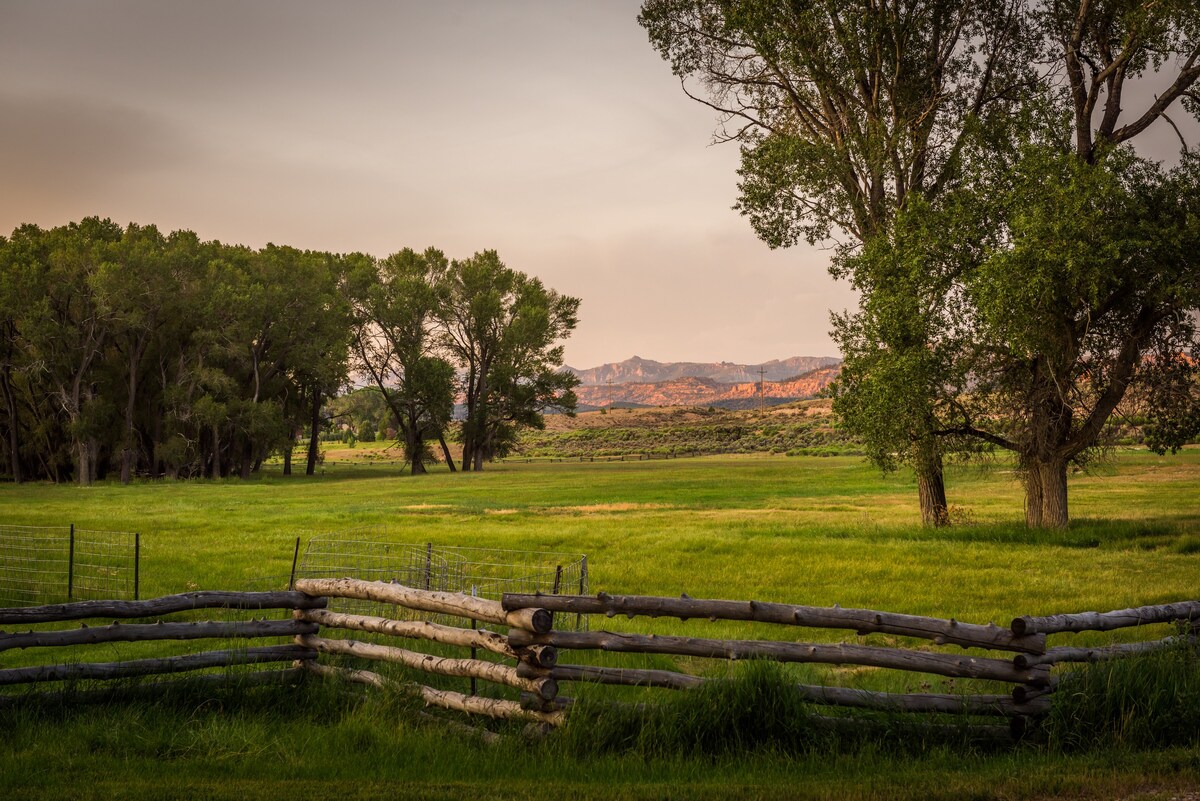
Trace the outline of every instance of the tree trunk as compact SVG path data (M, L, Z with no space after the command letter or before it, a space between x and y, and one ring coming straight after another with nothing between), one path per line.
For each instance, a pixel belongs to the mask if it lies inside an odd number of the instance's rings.
M424 441L419 427L415 423L405 426L405 454L411 464L411 475L421 475L427 472L423 461Z
M23 482L23 474L21 462L19 424L16 402L12 389L10 379L10 371L7 364L0 375L0 385L2 385L8 416L8 440L12 473L14 482L19 484Z
M1031 467L1030 485L1036 482L1036 497L1031 494L1027 499L1027 523L1033 527L1048 528L1059 528L1066 527L1069 521L1067 483L1067 463L1062 460L1037 461ZM1039 511L1035 523L1030 520L1029 510L1037 500Z
M310 424L310 436L307 454L306 475L314 475L319 451L320 408L321 402L321 394L319 386L312 389L312 402Z
M214 424L212 427L213 448L211 470L211 479L219 479L221 476L221 448L219 426Z
M292 469L292 452L295 438L294 433L283 452L283 476L290 476Z
M449 448L444 437L443 433L439 432L438 437L445 459L451 473L456 472L456 467Z
M923 526L941 527L949 524L948 506L945 492L943 462L941 454L931 447L918 445L919 450L916 467L919 501Z
M240 478L243 480L248 480L251 474L251 470L253 463L253 443L249 439L243 444L240 462Z
M1026 494L1025 503L1026 523L1029 528L1042 528L1043 498L1043 489L1040 472L1037 463L1032 463L1026 466L1025 482Z
M134 414L136 399L138 372L138 363L140 359L140 348L136 348L129 356L130 360L127 402L125 412L125 427L121 458L121 483L126 486L130 483L133 471L134 450L133 446L135 438L134 425Z
M93 482L93 475L91 470L92 464L92 460L90 457L90 446L86 441L80 440L76 445L77 462L76 469L79 486L90 486Z

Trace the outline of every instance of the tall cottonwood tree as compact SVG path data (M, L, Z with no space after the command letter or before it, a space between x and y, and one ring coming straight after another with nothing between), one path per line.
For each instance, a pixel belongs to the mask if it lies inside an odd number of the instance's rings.
M362 262L346 281L354 309L353 345L356 368L368 374L388 407L403 442L405 456L414 475L426 473L426 463L432 460L428 439L435 438L444 443L444 431L451 419L454 405L455 375L453 365L440 356L437 336L445 303L448 261L442 252L430 247L421 254L406 248L378 262ZM453 465L448 449L445 454L449 464Z
M1085 463L1101 442L1106 425L1127 397L1141 403L1152 423L1148 442L1158 448L1172 448L1196 431L1197 400L1195 314L1197 306L1196 209L1200 174L1190 156L1172 171L1133 156L1138 136L1156 122L1174 127L1184 151L1192 147L1169 114L1198 112L1195 84L1200 75L1200 11L1192 3L1090 2L1028 4L1030 24L1044 68L1022 124L1009 138L987 141L955 195L922 212L927 219L904 218L879 247L883 263L920 265L909 281L892 280L876 288L846 327L874 360L865 380L886 384L902 358L861 335L897 321L896 307L887 298L924 297L938 318L926 357L945 356L938 364L946 381L925 386L926 405L940 409L934 436L970 439L1013 452L1024 477L1026 522L1033 527L1066 525L1069 519L1067 481L1070 466ZM877 416L888 412L853 386L842 400ZM1150 79L1162 85L1156 94L1145 88ZM952 241L937 233L956 230Z
M970 364L971 391L961 397L962 422L955 431L1014 452L1026 479L1026 522L1031 526L1063 526L1069 521L1067 477L1070 465L1085 463L1101 441L1105 427L1127 397L1140 401L1151 424L1150 445L1159 449L1176 448L1200 430L1200 375L1195 358L1200 354L1194 315L1200 304L1200 168L1193 157L1171 171L1121 150L1110 151L1090 163L1062 149L1031 148L1011 174L1011 185L981 203L1000 206L991 217L997 242L961 281L971 342L964 360Z
M1180 354L1194 358L1196 345L1188 310L1196 308L1195 198L1200 186L1193 161L1172 172L1130 159L1119 147L1136 145L1137 137L1157 122L1173 127L1185 152L1198 143L1188 142L1172 117L1179 112L1200 115L1200 8L1193 2L1146 0L1050 0L1037 6L1037 28L1050 69L1045 73L1046 93L1058 101L1067 125L1052 125L1048 136L1058 154L1069 154L1078 164L1042 153L1025 160L1014 180L1014 201L1008 222L1013 244L987 262L1046 287L1021 324L1007 328L998 338L1016 354L991 370L1017 380L1004 395L1020 430L1016 448L1026 475L1026 518L1030 526L1062 526L1068 522L1066 469L1096 445L1105 424L1131 388L1153 393L1167 373L1178 374ZM1071 237L1088 245L1084 253L1071 252ZM1042 332L1041 339L1022 339L1021 330ZM1166 87L1153 92L1145 85L1151 81Z
M771 0L645 0L639 20L690 96L722 114L717 140L739 142L742 155L739 209L770 247L788 247L803 239L815 244L843 236L836 271L865 292L888 283L888 276L864 272L873 262L848 260L862 243L889 233L892 220L912 196L929 201L956 184L961 176L963 151L974 141L1012 125L1022 95L1033 82L1024 9L1016 0L879 2L856 0L819 0L809 3L782 3ZM906 458L917 471L923 521L934 525L947 521L942 459L943 442L933 435L935 408L919 399L917 413L905 417ZM919 339L885 343L893 350L917 355L926 345Z
M495 251L488 250L452 264L447 276L443 323L443 344L463 371L462 392L466 413L462 428L463 471L482 470L485 461L502 454L511 446L514 433L522 427L543 425L542 410L552 407L572 413L576 404L573 388L579 381L573 374L562 372L563 348L555 343L568 336L577 324L579 300L546 288L539 280L505 266Z

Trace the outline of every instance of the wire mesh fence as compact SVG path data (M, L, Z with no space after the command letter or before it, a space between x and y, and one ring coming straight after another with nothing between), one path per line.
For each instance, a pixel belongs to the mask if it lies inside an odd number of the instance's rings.
M0 607L28 606L73 600L136 599L138 594L140 551L140 536L136 533L79 529L72 526L44 527L16 526L0 526Z
M140 579L140 536L135 533L74 528L73 557L68 594L72 600L137 599Z
M422 589L468 594L498 601L505 592L564 594L587 594L588 580L587 555L552 552L499 549L390 542L385 528L371 528L331 534L325 533L309 535L301 556L298 551L294 578L354 578L369 581L386 581ZM329 609L343 613L423 620L470 628L470 621L457 617L415 611L387 604L351 599L331 599ZM561 628L585 628L586 616L564 615L555 624ZM258 584L285 587L291 582L277 578L267 579Z

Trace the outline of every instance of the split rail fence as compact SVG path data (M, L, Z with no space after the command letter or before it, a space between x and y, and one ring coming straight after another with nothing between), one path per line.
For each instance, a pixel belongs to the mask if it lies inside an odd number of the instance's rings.
M233 676L241 681L295 680L308 673L413 693L429 705L492 718L528 720L551 727L562 723L574 702L559 689L574 682L689 690L717 680L685 672L566 663L565 652L603 652L730 660L759 659L781 662L850 665L967 680L961 686L983 686L980 691L901 693L822 685L796 686L809 703L844 709L822 720L837 725L855 723L858 710L954 715L981 733L1006 735L1022 731L1025 720L1048 712L1059 680L1053 669L1062 664L1113 659L1195 641L1200 627L1200 600L1106 612L1018 617L1007 627L880 611L772 603L622 595L504 594L500 601L379 581L306 577L296 581L296 591L260 593L196 592L137 602L98 601L0 610L0 627L99 618L148 618L206 608L290 611L291 619L120 623L64 630L0 633L0 652L34 647L159 640L293 638L290 643L227 648L184 655L110 663L78 662L0 669L0 685L130 677L222 667L288 662L289 668ZM640 617L774 624L783 628L786 639L729 639L555 628L555 617L569 625L579 616ZM1094 647L1049 643L1057 635L1181 622L1172 636ZM805 629L838 629L861 635L879 633L900 638L907 646L795 641L791 632ZM336 612L329 608L330 599L353 599L393 607L394 617ZM471 692L457 692L412 678L420 673L471 680ZM397 640L426 642L426 652L393 644ZM368 663L392 663L404 670L366 669ZM446 656L455 649L468 649L471 656ZM496 686L480 695L476 681ZM1008 726L986 722L1008 719Z

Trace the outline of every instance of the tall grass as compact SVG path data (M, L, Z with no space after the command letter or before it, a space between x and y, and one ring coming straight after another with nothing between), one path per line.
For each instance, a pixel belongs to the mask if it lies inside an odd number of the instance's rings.
M1159 651L1085 665L1066 672L1062 677L1045 725L1051 744L1060 750L1075 751L1108 747L1151 748L1200 745L1200 645L1182 640L1172 647Z

